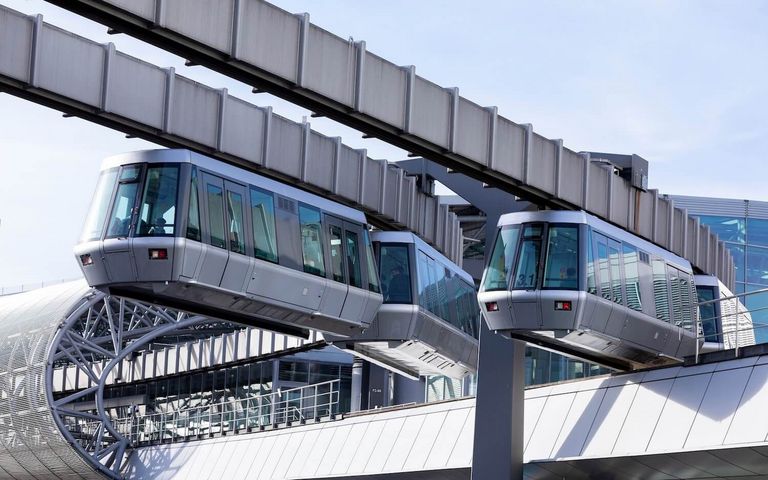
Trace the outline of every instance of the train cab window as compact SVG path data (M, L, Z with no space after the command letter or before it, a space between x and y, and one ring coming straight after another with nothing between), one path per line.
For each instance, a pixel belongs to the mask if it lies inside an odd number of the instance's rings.
M251 187L250 191L255 257L277 263L278 260L275 227L274 198L272 193L264 191Z
M368 276L368 290L377 293L381 291L379 282L379 278L374 257L373 250L369 234L367 229L364 229L363 236Z
M514 288L519 289L533 289L537 287L538 273L541 254L541 240L543 225L526 225L523 229L520 253L515 274Z
M520 230L519 226L504 226L498 232L493 252L490 261L486 270L483 286L483 291L506 290L508 287L508 279L512 270L512 266L517 248Z
M84 242L100 239L107 216L107 212L111 198L118 172L118 168L102 171L99 177L95 193L92 201L90 210L86 219L81 240Z
M338 282L345 283L345 278L343 266L344 259L342 239L342 232L341 228L335 225L330 225L329 230L331 262L330 266L333 280Z
M653 259L652 264L653 286L656 314L657 319L670 323L669 297L667 280L666 265L662 259Z
M320 276L325 276L325 269L323 257L321 219L320 211L316 209L302 205L299 205L299 216L301 228L303 263L303 267L305 272L314 274Z
M108 228L106 238L113 238L128 237L130 230L131 219L138 189L141 167L137 165L122 167L117 191L113 205Z
M175 218L178 183L178 166L150 166L147 172L141 204L138 227L138 236L173 236L175 232Z
M358 239L358 235L346 229L345 233L346 241L347 265L347 269L349 276L349 284L362 289L362 282L360 260L360 255Z
M230 250L236 253L245 254L245 238L243 206L243 199L241 194L227 190L227 209L229 220L229 229L228 233Z
M389 245L383 244L380 249L380 262L381 280L384 297L384 303L412 304L411 283L409 253L407 245Z
M638 263L639 258L637 249L633 246L628 244L623 244L623 258L626 294L627 298L627 306L632 309L638 311L642 311L642 303L641 299Z
M224 225L224 217L223 192L222 188L211 184L207 184L207 199L211 245L221 248L226 248Z
M549 231L549 238L545 268L543 288L565 289L578 290L578 226L550 226Z
M199 206L198 183L197 168L192 167L189 204L186 238L200 242L201 240L200 215Z

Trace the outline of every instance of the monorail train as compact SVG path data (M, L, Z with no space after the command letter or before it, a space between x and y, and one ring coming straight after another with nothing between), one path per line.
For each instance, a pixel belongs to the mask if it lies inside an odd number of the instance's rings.
M480 310L477 304L476 291L472 277L413 233L374 231L372 237L380 272L381 285L384 301L370 327L364 333L333 342L339 346L344 346L360 356L414 376L427 375L444 375L459 379L476 372L478 356L478 339Z
M74 251L89 285L114 293L215 317L302 336L310 329L346 336L367 329L383 300L365 215L360 211L187 150L152 150L121 155L105 159L80 243Z
M675 363L696 351L697 298L692 268L688 261L608 223L581 211L541 211L506 214L501 217L494 247L485 272L478 297L489 328L506 335L616 368L627 369Z

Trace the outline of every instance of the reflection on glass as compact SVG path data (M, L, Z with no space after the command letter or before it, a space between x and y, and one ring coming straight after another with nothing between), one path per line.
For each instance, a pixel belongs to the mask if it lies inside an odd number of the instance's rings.
M703 215L699 217L702 224L709 226L711 231L719 236L720 240L739 243L745 243L746 239L746 223L744 218Z
M131 183L120 183L118 187L111 215L111 220L107 232L106 238L127 237L130 231L130 224L138 186L137 182Z
M380 262L381 280L385 303L397 303L408 304L412 303L410 270L409 269L409 255L407 245L390 245L382 244L380 254Z
M341 228L334 225L330 225L329 228L331 263L331 271L333 280L338 282L345 283L345 278L343 268L343 257L342 234Z
M221 248L226 248L226 244L224 238L224 219L223 190L219 187L208 183L207 188L207 195L209 222L211 245Z
M145 236L160 236L173 235L175 231L175 217L178 181L178 166L153 166L148 169L141 204L139 219L138 235Z
M320 276L325 276L325 268L324 266L320 217L320 210L302 205L299 208L299 216L301 227L303 261L304 271L310 273Z
M654 259L652 263L654 298L655 302L656 316L659 319L666 322L670 322L669 295L668 291L666 265L663 260L658 259Z
M751 246L747 246L746 265L746 281L749 283L768 285L768 248L763 248Z
M188 217L188 221L186 237L192 240L201 241L200 216L199 209L198 186L197 169L193 167L192 171L190 191L190 197Z
M84 242L99 239L101 236L115 183L118 169L114 168L109 170L103 171L100 175L94 195L90 206L90 210L86 219L81 239Z
M230 250L236 253L245 254L245 240L243 214L243 202L242 195L228 190L227 193L227 208L230 220L229 225L229 238Z
M543 226L539 225L528 225L524 227L520 252L520 256L518 260L515 275L514 289L535 289L537 284L541 249L541 238Z
M346 243L347 261L347 269L349 277L349 284L362 289L362 282L359 251L358 240L357 234L347 230L345 233L347 244Z
M768 220L748 218L747 221L747 243L751 245L763 246L768 247Z
M363 238L366 258L368 275L368 289L373 292L378 293L380 292L379 278L376 265L374 258L373 250L369 234L367 228L363 232Z
M639 280L638 265L638 254L637 250L634 246L627 244L623 244L623 254L624 268L625 284L627 300L627 306L637 311L642 311L642 305Z
M578 289L578 228L574 226L552 226L549 230L549 241L548 245L543 288L570 289L574 290Z
M504 290L508 289L508 276L511 272L512 262L514 261L520 229L516 226L512 227L502 227L499 231L489 265L486 270L486 274L483 286L483 291Z
M256 258L276 262L278 261L275 230L274 199L272 194L252 187L250 190L254 244L254 250Z
M720 342L718 327L718 321L716 307L716 302L699 305L699 313L702 331L706 342ZM711 286L697 286L698 302L706 302L715 299L715 287Z

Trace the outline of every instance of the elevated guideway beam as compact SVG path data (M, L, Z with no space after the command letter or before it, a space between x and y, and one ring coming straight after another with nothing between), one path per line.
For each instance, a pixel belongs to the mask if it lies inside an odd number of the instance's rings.
M261 0L47 0L51 2L177 54L199 64L262 89L371 135L522 197L555 208L582 209L611 222L688 259L694 266L721 279L728 287L733 287L733 260L721 241L706 227L654 190L642 190L613 174L614 169L563 146L562 140L550 140L534 132L530 124L518 124L499 115L496 107L482 107L459 95L457 88L445 88L415 74L414 66L401 67L367 51L365 42L350 42L310 23L308 13L294 15Z
M226 89L215 89L176 74L173 68L164 69L116 51L113 44L100 44L43 22L41 16L29 17L0 5L0 90L90 121L169 147L183 147L270 176L365 211L371 223L386 230L410 229L457 263L461 262L461 232L456 217L434 197L421 193L416 187L416 180L388 162L369 158L365 150L356 150L342 144L340 139L327 137L311 130L308 123L295 123L272 113L271 108L262 108L229 95Z

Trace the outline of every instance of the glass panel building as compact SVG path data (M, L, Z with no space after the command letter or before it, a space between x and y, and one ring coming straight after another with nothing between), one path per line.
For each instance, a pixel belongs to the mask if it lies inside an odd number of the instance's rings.
M670 196L677 207L686 208L689 214L696 216L725 242L734 260L736 279L734 293L738 294L768 288L768 202L746 200L683 196ZM763 325L768 325L768 294L757 294L747 297L744 301L746 308L751 312L757 343L768 343L768 328L759 328Z

